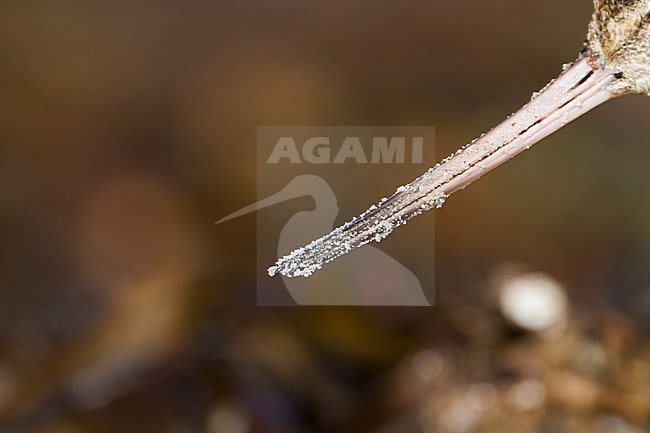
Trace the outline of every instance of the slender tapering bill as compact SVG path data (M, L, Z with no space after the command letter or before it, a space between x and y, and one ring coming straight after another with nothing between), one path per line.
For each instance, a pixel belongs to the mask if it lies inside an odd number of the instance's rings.
M531 101L488 133L475 140L438 164L409 184L401 187L390 197L382 200L357 217L304 247L297 249L280 259L268 270L271 276L279 273L289 277L310 275L327 263L361 246L373 241L379 242L386 237L397 227L425 211L442 206L449 195L465 187L487 172L508 160L581 115L617 95L609 86L617 78L617 71L602 66L588 51L541 91L533 95Z
M533 96L531 101L492 130L450 156L411 183L401 187L390 197L381 201L356 218L322 237L280 259L268 272L272 276L277 273L289 276L308 276L325 264L358 247L373 241L380 241L411 218L433 208L441 207L448 196L465 187L485 173L503 163L576 118L613 97L628 93L650 94L650 0L594 0L595 11L589 27L587 44L583 54L555 80Z

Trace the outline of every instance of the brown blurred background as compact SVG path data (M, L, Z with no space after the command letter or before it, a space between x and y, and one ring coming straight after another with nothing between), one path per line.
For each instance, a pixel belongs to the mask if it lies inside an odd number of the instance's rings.
M213 222L255 200L255 134L257 125L435 125L438 159L483 132L526 101L581 50L593 5L588 1L439 0L328 2L273 1L45 2L2 1L0 15L0 432L347 432L640 432L650 430L650 226L648 98L628 95L598 108L453 198L436 214L436 307L429 308L262 308L255 305L255 217L251 215L217 227ZM569 300L567 325L553 335L527 330L509 320L494 302L505 266L511 272L539 271L559 284ZM411 251L419 260L430 261L425 244ZM378 196L370 184L366 202Z

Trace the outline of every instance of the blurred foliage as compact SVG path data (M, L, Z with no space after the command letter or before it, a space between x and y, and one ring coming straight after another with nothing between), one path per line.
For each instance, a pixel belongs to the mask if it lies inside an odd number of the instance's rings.
M597 109L452 199L436 217L436 307L429 308L259 308L255 306L255 222L252 216L218 227L213 222L255 200L255 128L259 125L434 124L437 129L437 157L444 157L522 104L580 51L591 11L591 2L442 1L275 2L96 2L2 1L0 12L0 430L4 432L378 432L640 432L650 430L650 243L647 98L629 96ZM488 297L496 267L513 258L562 282L570 300L570 319L564 332L551 336L526 332L508 323ZM429 263L431 245L408 245L412 254Z

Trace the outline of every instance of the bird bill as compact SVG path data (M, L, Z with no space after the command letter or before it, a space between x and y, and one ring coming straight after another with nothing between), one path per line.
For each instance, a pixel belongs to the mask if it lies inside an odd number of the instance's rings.
M404 224L413 217L431 209L441 207L451 194L465 187L484 174L505 162L578 117L617 95L609 86L617 77L617 72L602 65L596 57L586 52L573 63L566 66L564 71L539 92L535 93L530 101L489 132L476 139L436 165L414 181L397 189L394 194L374 205L360 215L329 233L279 259L276 264L268 269L269 275L281 274L290 277L302 276L307 277L327 263L355 249L373 241L378 242L385 238L397 227Z

